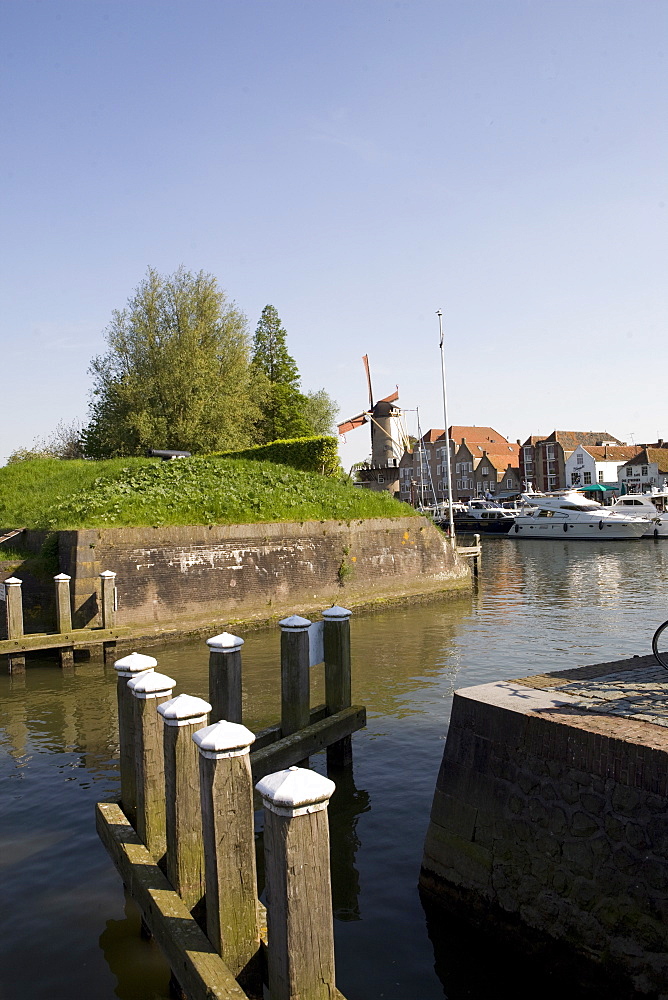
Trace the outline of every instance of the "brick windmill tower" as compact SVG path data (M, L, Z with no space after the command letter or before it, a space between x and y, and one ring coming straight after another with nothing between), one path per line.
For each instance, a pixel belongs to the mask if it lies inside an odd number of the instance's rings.
M406 446L406 435L402 425L400 408L394 405L399 398L398 387L393 393L374 403L368 356L362 358L366 374L369 394L369 408L356 416L338 425L338 432L342 435L369 422L371 430L371 463L358 470L358 478L365 487L378 491L386 490L394 494L399 493L399 464Z

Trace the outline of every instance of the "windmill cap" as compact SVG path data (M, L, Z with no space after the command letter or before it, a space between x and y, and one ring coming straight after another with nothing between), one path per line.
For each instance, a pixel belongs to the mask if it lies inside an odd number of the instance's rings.
M180 726L191 724L200 719L205 719L207 713L211 711L211 705L202 699L182 693L158 706L158 712L163 718L167 725Z
M222 720L196 731L192 737L202 755L213 759L240 756L248 752L249 747L255 740L255 735L243 725Z
M257 783L256 789L262 797L265 807L278 815L292 816L320 811L326 808L328 801L336 787L333 781L313 771L297 767L291 767L266 776Z

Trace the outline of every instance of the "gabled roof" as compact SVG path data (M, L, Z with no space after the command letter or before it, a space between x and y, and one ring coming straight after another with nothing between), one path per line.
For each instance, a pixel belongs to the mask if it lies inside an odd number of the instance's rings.
M668 474L668 449L660 448L646 447L635 454L630 460L625 463L625 466L634 465L643 465L656 464L660 474Z
M583 445L581 446L593 459L601 461L615 461L624 462L632 458L637 455L641 449L641 445L617 445L605 446Z
M476 444L492 445L496 444L507 446L509 443L505 437L491 427L481 426L473 426L453 425L449 427L449 435L456 445L461 444L462 438L465 438L467 445Z
M604 431L596 432L586 431L563 431L555 430L548 437L541 439L550 442L557 442L561 444L564 449L575 450L578 444L589 445L596 445L606 441L612 442L618 445L622 445L625 443Z
M422 441L425 443L434 443L441 438L443 438L445 433L443 429L429 429L422 437Z

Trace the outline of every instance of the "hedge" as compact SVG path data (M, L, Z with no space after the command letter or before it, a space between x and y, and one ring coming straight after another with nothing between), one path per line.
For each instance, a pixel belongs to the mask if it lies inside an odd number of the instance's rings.
M337 476L340 470L337 439L332 436L314 436L314 437L280 440L242 450L235 451L215 452L215 456L236 459L246 459L271 462L287 465L303 471L319 473L328 476Z

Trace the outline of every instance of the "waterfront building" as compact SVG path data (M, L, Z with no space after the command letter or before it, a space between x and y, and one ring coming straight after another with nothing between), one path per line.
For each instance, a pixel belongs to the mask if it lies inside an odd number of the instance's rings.
M600 446L579 444L576 448L565 460L565 480L566 486L582 487L590 485L602 485L612 489L619 489L619 469L629 460L634 458L639 452L642 446L638 445L604 445Z
M642 493L663 486L668 480L668 448L661 439L656 445L637 446L635 455L619 467L618 481L620 489L632 493Z
M625 443L606 432L562 431L555 430L545 438L533 435L524 442L520 449L520 474L526 488L531 487L537 490L548 491L565 488L571 484L566 477L566 462L579 445L600 447L611 446L621 446Z
M519 443L512 444L494 428L488 427L454 425L449 428L449 438L453 500L460 500L489 495L498 497L517 492L521 486L519 466ZM400 499L416 504L440 502L447 499L447 486L446 437L443 429L429 429L402 457L399 470Z

